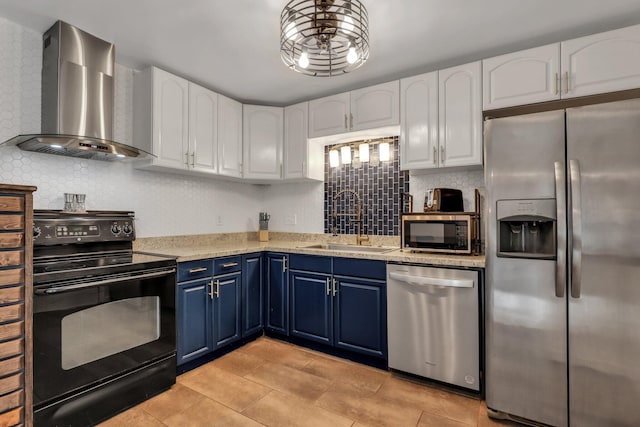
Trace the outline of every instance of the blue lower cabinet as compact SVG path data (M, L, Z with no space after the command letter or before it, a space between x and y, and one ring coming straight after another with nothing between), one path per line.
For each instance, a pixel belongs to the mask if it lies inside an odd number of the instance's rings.
M266 288L265 303L266 307L265 314L265 328L269 331L285 335L289 335L288 315L289 317L288 304L288 258L287 254L277 253L267 253L265 258L266 262Z
M333 343L333 309L331 291L331 275L327 274L311 272L291 270L289 275L290 285L290 335L327 344Z
M387 358L386 303L386 281L340 276L335 276L337 292L334 302L334 328L335 346L346 350L353 351L375 357L382 358Z
M209 295L211 288L211 278L179 283L177 289L177 363L181 364L205 355L213 350L213 338L211 326L211 305Z
M214 349L216 349L240 339L242 335L241 324L241 303L242 301L241 272L237 272L221 276L217 276L213 278L214 290L212 302L213 304L212 317L214 345Z
M264 324L264 305L263 290L264 274L262 253L244 255L242 258L242 336L244 337L262 331Z
M290 304L290 335L297 337L318 342L342 349L382 359L387 359L386 274L386 265L384 261L290 254L291 269L289 274Z

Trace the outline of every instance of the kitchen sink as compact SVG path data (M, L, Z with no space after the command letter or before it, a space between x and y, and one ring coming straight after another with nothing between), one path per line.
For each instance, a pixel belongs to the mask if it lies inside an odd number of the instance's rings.
M354 245L342 244L315 244L313 245L299 246L299 248L310 249L321 249L331 251L344 251L366 253L383 253L392 251L398 248L393 247L369 246Z

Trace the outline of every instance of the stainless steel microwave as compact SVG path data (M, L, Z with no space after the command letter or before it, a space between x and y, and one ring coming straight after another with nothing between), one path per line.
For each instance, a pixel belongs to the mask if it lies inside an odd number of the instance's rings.
M452 213L428 212L426 213L403 213L401 219L401 245L404 250L414 251L459 254L479 254L479 215L474 212Z

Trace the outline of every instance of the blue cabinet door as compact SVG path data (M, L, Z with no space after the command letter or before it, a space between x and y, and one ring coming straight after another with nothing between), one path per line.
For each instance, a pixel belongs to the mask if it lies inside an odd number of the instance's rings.
M214 350L235 341L241 338L242 333L241 328L241 272L237 272L221 276L217 276L213 278L214 290L212 324L213 328Z
M207 278L178 284L177 289L177 365L199 357L213 350L213 342L211 326L211 304L209 296L211 289L211 279Z
M337 287L337 293L334 299L335 317L334 315L335 346L344 349L382 358L387 358L387 347L386 288L385 281L341 276L335 276Z
M266 296L266 308L265 329L282 334L288 335L289 331L288 318L288 282L287 265L288 259L286 254L278 253L268 253L266 256L266 275L267 279Z
M244 337L263 330L263 310L264 306L263 299L263 282L264 274L263 270L262 253L242 256L242 336Z
M333 333L332 329L333 319L332 295L333 291L331 275L327 274L304 271L291 270L290 275L290 335L327 344L333 343Z

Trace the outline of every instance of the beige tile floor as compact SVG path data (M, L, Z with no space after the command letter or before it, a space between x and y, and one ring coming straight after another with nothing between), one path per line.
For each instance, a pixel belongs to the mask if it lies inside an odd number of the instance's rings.
M381 426L404 427L482 427L516 425L509 423L497 423L486 416L486 406L481 401L409 381L387 372L299 347L269 338L261 338L220 358L178 377L177 382L170 390L106 421L100 427L120 427L251 426L368 427Z

